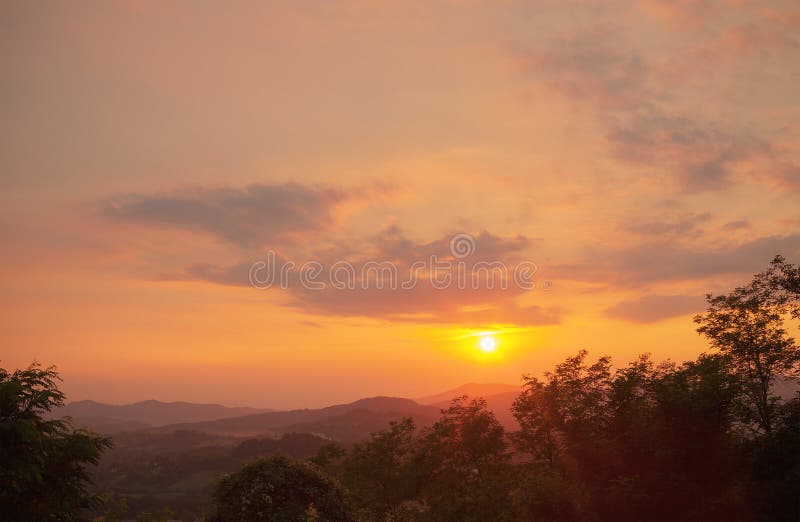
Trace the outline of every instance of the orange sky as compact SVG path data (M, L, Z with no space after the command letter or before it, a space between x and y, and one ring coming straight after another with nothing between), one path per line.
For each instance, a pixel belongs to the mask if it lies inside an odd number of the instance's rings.
M690 320L708 291L724 291L764 267L777 252L796 262L800 256L800 104L800 10L795 2L652 0L625 2L550 1L258 2L138 2L5 3L0 9L0 235L0 362L5 367L25 366L34 360L59 366L70 398L122 402L151 398L274 407L316 406L378 394L419 396L469 382L518 382L522 373L539 373L581 348L624 362L641 352L679 361L705 349ZM475 260L536 263L538 288L527 291L438 291L424 285L409 291L255 290L248 283L247 268L273 250L286 260L355 263L389 260L403 268L432 254L447 256L450 238L460 232L476 238ZM478 350L476 332L496 331L498 351L487 355Z

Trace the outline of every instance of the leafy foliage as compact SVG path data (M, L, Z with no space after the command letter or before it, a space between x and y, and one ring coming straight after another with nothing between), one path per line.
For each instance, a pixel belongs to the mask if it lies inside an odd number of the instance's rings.
M504 508L508 504L505 472L509 457L504 430L492 412L487 409L486 401L482 399L470 400L465 396L454 400L450 408L443 410L440 420L423 433L418 443L417 458L419 469L418 473L422 478L421 499L428 507L424 518L432 520L506 520Z
M784 317L789 314L800 318L800 290L800 274L797 267L788 264L779 256L773 260L769 269L757 275L749 285L737 288L728 295L707 296L709 307L706 313L695 317L699 332L709 338L712 346L720 351L728 360L741 385L743 422L747 425L754 425L769 435L773 429L778 409L778 399L771 393L775 379L778 375L800 376L800 348L784 329Z
M282 456L274 456L257 460L237 472L222 479L214 490L215 511L209 520L216 522L299 521L314 520L335 522L351 520L344 491L335 480L331 479L312 464L294 461Z
M354 494L354 498L361 510L360 517L373 520L398 519L404 516L404 503L416 497L416 479L413 464L413 438L415 427L413 421L408 417L399 422L392 422L388 429L372 434L369 440L354 445L349 456L342 465L342 479Z
M64 395L57 387L58 375L54 368L43 369L35 364L27 369L12 372L0 368L0 511L6 519L31 521L48 520L80 520L83 511L96 505L100 499L89 492L90 478L88 466L97 464L103 450L111 445L109 440L82 430L72 430L67 420L48 420L45 415L56 407L63 405Z

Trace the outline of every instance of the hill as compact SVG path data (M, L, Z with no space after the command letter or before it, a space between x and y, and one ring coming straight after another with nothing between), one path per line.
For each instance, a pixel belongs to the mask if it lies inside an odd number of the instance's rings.
M70 403L52 412L53 417L71 416L75 426L89 428L102 433L113 433L170 424L206 421L234 417L263 412L269 410L241 407L228 407L216 404L200 404L185 402L165 402L150 400L123 405L107 404L89 400Z
M203 422L173 424L150 429L153 433L183 430L223 436L245 437L262 436L276 436L289 433L311 433L320 437L341 442L354 442L362 439L374 431L385 428L390 421L408 417L413 418L419 426L431 424L439 416L439 408L419 404L409 399L389 397L373 397L359 400L348 404L336 405L324 408L269 412Z
M481 397L485 399L489 410L493 412L496 417L506 430L519 430L519 424L513 416L511 412L511 408L514 401L520 394L521 389L490 395L472 395L466 394L470 399ZM451 400L446 400L432 405L444 410L451 405Z
M186 431L157 434L140 431L124 433L114 437L115 444L104 456L94 474L95 483L119 505L122 498L132 513L158 513L169 507L174 513L170 520L204 520L204 511L214 483L224 474L236 471L249 461L267 455L282 454L297 459L306 459L315 455L328 440L308 434L289 434L277 439L264 438L244 440ZM155 520L154 516L141 519Z
M461 396L466 395L472 398L484 397L513 392L517 394L521 391L521 387L517 385L494 383L468 383L452 389L433 395L418 398L414 400L420 404L441 406L444 404L449 403L454 399Z

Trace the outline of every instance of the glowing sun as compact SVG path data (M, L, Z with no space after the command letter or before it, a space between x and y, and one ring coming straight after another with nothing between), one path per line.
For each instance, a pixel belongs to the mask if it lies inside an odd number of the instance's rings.
M489 335L480 337L479 346L482 351L486 353L490 353L495 351L497 347L497 343L494 337Z

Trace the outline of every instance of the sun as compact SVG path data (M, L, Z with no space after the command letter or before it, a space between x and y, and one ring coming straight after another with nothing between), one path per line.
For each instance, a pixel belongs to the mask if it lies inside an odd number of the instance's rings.
M495 351L497 347L497 343L495 338L490 335L486 335L481 337L479 342L479 346L482 351L486 353L491 353Z

